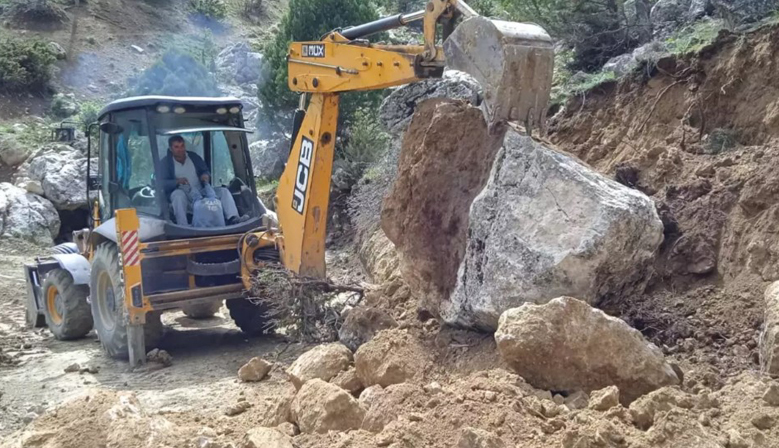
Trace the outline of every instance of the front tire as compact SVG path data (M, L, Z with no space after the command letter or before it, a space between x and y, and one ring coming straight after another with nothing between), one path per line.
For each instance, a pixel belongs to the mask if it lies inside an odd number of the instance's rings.
M90 307L87 301L89 290L86 285L74 285L73 276L65 269L54 269L47 274L42 286L44 302L44 315L47 326L57 340L69 340L83 337L93 328L93 322Z
M111 357L127 359L129 355L127 335L127 320L124 302L124 291L121 280L121 270L116 244L107 242L97 247L92 264L90 291L91 310L94 321L94 325L105 352ZM155 347L162 335L163 329L159 312L148 312L146 316L146 322L144 329L146 348Z
M229 310L231 317L237 326L245 333L251 335L258 335L266 332L269 321L268 310L267 306L261 304L257 305L246 299L242 298L230 299L226 301L226 305Z

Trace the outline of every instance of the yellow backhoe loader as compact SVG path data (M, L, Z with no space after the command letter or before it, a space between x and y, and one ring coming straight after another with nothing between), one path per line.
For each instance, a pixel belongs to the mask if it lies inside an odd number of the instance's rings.
M92 128L99 128L97 173L87 170L87 195L93 205L90 227L73 233L74 242L58 246L52 254L24 267L28 286L27 319L29 326L47 325L58 340L82 337L94 327L107 355L129 359L133 366L145 362L146 347L153 346L161 333L160 313L171 309L198 310L206 314L224 299L235 323L245 332L256 333L266 328L266 309L247 296L255 273L274 262L298 275L324 278L326 222L340 93L396 86L442 75L445 66L472 74L483 88L482 110L492 130L517 121L529 129L542 126L550 93L553 62L552 40L536 25L490 20L479 16L462 0L431 0L423 11L384 18L368 24L332 31L320 41L291 43L288 56L289 89L301 93L301 109L296 113L290 154L275 197L278 216L272 216L257 198L240 101L232 98L136 97L115 101L104 108ZM182 136L188 150L197 154L207 166L212 186L228 191L244 221L217 227L194 227L176 220L161 166L172 136ZM400 46L370 44L366 36L423 20L424 45ZM437 26L443 30L442 46L437 45Z

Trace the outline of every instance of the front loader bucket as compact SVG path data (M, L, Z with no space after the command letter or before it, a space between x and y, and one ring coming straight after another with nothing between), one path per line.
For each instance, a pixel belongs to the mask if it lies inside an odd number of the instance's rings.
M554 60L553 44L549 35L538 25L492 20L478 16L464 20L443 43L447 67L468 73L481 83L483 100L482 107L487 121L491 128L497 124L513 121L525 125L529 134L532 128L543 128L551 91Z

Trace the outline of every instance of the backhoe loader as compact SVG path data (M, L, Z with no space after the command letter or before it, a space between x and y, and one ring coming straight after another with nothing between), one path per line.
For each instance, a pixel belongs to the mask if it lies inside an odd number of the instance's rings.
M490 20L479 16L462 0L431 0L424 11L388 17L362 25L331 31L319 41L291 43L287 59L289 89L301 93L301 108L296 112L289 157L278 187L275 203L278 216L271 216L257 198L240 101L233 98L134 97L112 102L100 112L98 122L98 172L87 171L87 196L93 209L89 227L73 233L74 243L58 246L52 254L24 267L28 286L27 317L29 326L47 325L59 340L82 337L94 327L107 355L128 359L133 366L145 362L146 348L154 346L161 333L160 314L168 310L205 306L225 300L233 320L244 332L257 333L266 327L266 309L248 295L257 271L278 263L299 276L324 278L326 222L340 93L385 88L442 76L445 66L471 74L483 87L481 108L491 129L497 130L514 121L528 129L542 127L551 88L553 60L552 40L536 25ZM245 221L216 228L196 228L176 221L160 173L160 161L167 153L170 136L183 136L188 149L197 153L209 168L212 185L228 189ZM368 43L367 36L422 20L425 45L396 46ZM443 30L442 45L436 45L438 25Z

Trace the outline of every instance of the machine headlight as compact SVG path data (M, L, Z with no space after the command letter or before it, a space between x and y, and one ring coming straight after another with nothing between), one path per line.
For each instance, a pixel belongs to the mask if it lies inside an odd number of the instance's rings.
M186 112L185 108L181 106L178 106L173 109L174 113L178 114L182 114Z
M157 110L158 113L169 113L170 111L170 107L166 105L159 105L156 110Z
M240 107L236 106L234 106L230 108L229 112L232 114L236 114L240 112Z
M216 110L216 113L222 115L226 114L228 112L227 108L221 107Z

